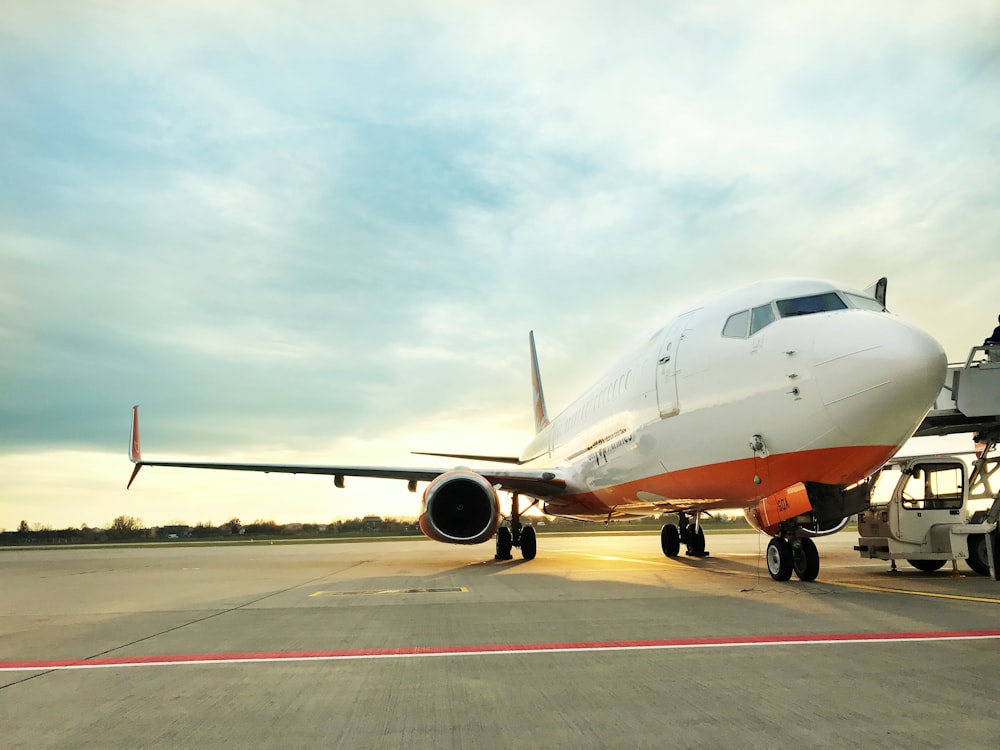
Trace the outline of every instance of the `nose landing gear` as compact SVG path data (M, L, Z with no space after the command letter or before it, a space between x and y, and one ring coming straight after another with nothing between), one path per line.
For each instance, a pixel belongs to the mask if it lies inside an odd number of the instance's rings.
M820 565L819 554L815 544L809 537L796 538L774 537L769 541L765 556L767 566L770 576L776 581L788 581L793 573L802 581L813 581L818 576Z

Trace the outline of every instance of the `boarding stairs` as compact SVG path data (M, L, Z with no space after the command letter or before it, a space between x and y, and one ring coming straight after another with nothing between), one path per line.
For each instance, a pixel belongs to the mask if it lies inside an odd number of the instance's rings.
M935 436L963 433L976 433L981 442L1000 439L1000 346L979 346L972 349L965 363L950 365L941 391L930 411L916 431L914 437Z

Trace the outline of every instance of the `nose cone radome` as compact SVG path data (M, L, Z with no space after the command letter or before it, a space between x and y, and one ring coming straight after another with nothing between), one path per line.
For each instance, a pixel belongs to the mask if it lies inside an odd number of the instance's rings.
M827 413L838 428L859 445L899 446L909 438L940 393L947 369L946 355L940 344L924 331L885 314L865 312L844 316L846 330L838 332L836 347L841 351L832 351L833 346L817 345L817 350L828 349L818 360L814 375Z

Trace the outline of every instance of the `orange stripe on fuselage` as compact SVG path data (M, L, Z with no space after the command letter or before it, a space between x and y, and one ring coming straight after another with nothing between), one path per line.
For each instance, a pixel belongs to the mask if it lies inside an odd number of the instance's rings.
M581 493L568 494L551 499L550 506L557 512L605 515L617 506L644 502L638 492L686 502L677 504L717 508L741 508L799 482L815 482L834 485L849 485L870 475L899 449L895 446L850 446L772 455L765 458L749 458L669 472L634 481ZM755 483L754 477L759 477L760 483Z

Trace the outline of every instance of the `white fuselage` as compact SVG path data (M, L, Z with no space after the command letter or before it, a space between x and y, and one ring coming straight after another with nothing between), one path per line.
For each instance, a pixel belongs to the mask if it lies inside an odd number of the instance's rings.
M556 467L567 482L567 493L546 501L547 512L578 516L627 515L648 512L651 503L660 507L738 508L802 481L844 486L864 478L891 456L910 437L940 391L946 368L945 353L932 336L875 307L874 301L822 281L778 281L757 284L727 293L674 319L610 371L539 432L521 456L526 465ZM844 305L842 309L801 312L815 301ZM741 311L747 311L747 323L740 333Z

